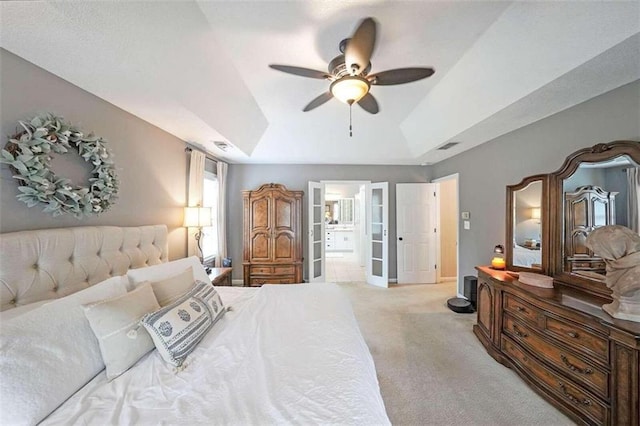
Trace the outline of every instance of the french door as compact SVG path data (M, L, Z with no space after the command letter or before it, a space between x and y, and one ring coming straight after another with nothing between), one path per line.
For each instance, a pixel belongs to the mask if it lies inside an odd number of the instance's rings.
M368 242L367 271L366 277L367 283L381 287L388 287L388 266L389 260L388 251L388 227L389 223L388 202L388 182L367 184L367 224L369 237Z
M323 183L308 181L308 225L309 230L308 247L308 260L309 282L325 282L325 258L324 254L325 246L324 242L325 226L324 214L325 204L325 186Z

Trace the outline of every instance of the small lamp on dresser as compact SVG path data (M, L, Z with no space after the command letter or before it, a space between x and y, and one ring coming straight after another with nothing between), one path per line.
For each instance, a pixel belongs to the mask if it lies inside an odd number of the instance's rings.
M500 245L496 245L494 248L494 255L491 261L491 265L493 269L502 270L506 269L506 263L504 257L504 246Z
M183 226L189 228L197 228L197 231L194 236L198 247L200 261L203 262L203 256L201 242L203 234L202 227L212 226L212 216L210 207L193 206L195 207L184 207L184 222Z

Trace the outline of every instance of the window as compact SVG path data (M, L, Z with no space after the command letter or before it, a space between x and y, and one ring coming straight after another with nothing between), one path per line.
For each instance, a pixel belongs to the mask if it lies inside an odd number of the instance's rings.
M218 183L217 176L213 173L209 171L204 171L203 198L203 207L212 207L212 222L213 226L207 227L203 227L203 231L204 235L201 241L202 243L202 256L206 264L209 264L211 260L217 256L218 242L217 233L218 211Z

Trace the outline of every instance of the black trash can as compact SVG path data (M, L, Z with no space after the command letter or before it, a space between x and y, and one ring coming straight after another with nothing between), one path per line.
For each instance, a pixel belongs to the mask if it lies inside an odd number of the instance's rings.
M474 309L476 308L477 298L477 277L473 276L465 276L464 281L463 294L468 301L470 302Z

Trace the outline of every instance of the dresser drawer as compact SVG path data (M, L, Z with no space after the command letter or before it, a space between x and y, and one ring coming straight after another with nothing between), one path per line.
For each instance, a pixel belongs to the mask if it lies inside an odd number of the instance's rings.
M557 345L537 333L534 328L529 327L513 318L509 315L505 314L503 324L503 328L513 339L537 354L545 361L568 376L581 383L588 389L606 399L609 397L609 374L594 366L594 361L587 362L577 356L572 352Z
M548 369L534 357L528 354L514 342L503 335L501 345L506 355L511 359L530 376L534 378L540 386L543 386L556 395L558 400L563 402L564 405L579 413L579 415L588 417L592 423L601 424L609 424L610 418L610 408L598 398L591 395L570 381L555 373Z
M504 300L504 310L508 312L512 313L530 323L537 326L539 320L542 316L542 312L528 303L510 294L505 293L503 300Z
M593 355L606 362L609 360L608 339L590 332L584 328L577 324L550 317L546 317L544 327L547 332L567 344L581 351L584 351L591 355Z

